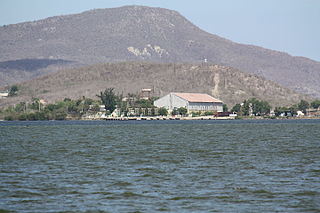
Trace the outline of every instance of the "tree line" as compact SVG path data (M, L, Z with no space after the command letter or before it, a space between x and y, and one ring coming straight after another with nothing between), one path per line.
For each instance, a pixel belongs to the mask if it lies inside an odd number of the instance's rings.
M34 98L32 99L31 103L21 102L15 105L16 106L11 106L7 108L0 112L1 116L4 120L64 120L68 117L71 119L78 119L88 111L94 112L98 112L100 110L99 101L88 98L83 97L75 100L68 99L70 98L66 98L62 101L59 101L53 104L44 105L39 98Z
M121 94L115 94L114 89L112 88L108 88L96 95L99 99L96 100L84 97L74 100L67 98L52 104L43 104L39 98L32 98L31 102L21 102L13 106L10 106L0 111L0 119L9 120L54 120L77 119L81 119L84 115L97 114L101 110L100 106L104 104L105 112L108 116L116 109L125 116L129 116L129 109L138 109L138 115L146 113L141 109L152 109L152 115L167 115L167 110L163 108L155 110L157 108L152 104L158 97L152 97L149 99L142 99L136 94L130 93L125 97ZM15 93L18 91L14 88Z
M261 101L255 98L250 98L252 99L244 100L240 105L239 103L234 106L231 110L232 112L236 112L239 116L248 116L252 115L257 116L264 116L270 113L271 109L271 108L270 104L266 101Z
M99 99L96 100L84 97L73 100L66 98L53 104L45 104L38 98L32 98L31 103L22 102L10 107L0 110L0 119L9 120L53 120L80 119L84 115L100 113L100 106L104 104L105 112L108 116L117 108L119 115L130 116L130 109L139 109L134 115L160 115L164 116L168 115L168 110L164 108L156 108L153 104L158 97L152 97L148 99L141 99L139 95L131 93L127 94L125 98L122 94L115 94L114 88L108 88L96 95ZM235 112L240 116L269 116L272 108L268 102L259 100L255 98L251 98L235 105L232 107L231 112ZM305 113L308 108L320 108L320 100L316 100L310 103L302 99L298 104L293 105L289 107L275 107L274 112L275 116L292 116L296 115L299 110ZM172 110L171 115L175 116L176 115L186 116L188 112L187 108L181 107ZM208 111L206 112L192 112L192 116L209 115L214 115L213 112ZM16 86L13 86L10 91L13 96L17 93L18 89ZM228 111L228 107L224 104L223 109L224 113ZM146 109L150 110L152 112L146 112Z
M239 103L234 106L231 110L231 112L235 112L236 113L240 116L265 116L270 114L272 108L268 102L259 100L255 98L250 98L252 99L245 100L240 105ZM294 116L298 114L298 110L306 114L308 109L310 108L317 109L320 107L320 100L315 100L310 103L304 100L302 100L298 103L288 107L281 106L279 107L275 107L274 111L274 115L277 116Z

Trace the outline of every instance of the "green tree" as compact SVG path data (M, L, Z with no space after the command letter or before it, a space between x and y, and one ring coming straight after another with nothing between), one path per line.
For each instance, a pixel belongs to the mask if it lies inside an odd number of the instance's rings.
M48 120L48 117L46 113L42 111L40 112L35 112L35 116L37 120Z
M151 115L154 116L155 114L155 110L154 106L151 110Z
M244 100L243 104L236 104L231 110L232 112L236 112L240 115L249 116L251 113L257 116L265 115L270 113L271 107L267 101L261 101L255 98L250 98L252 99Z
M65 105L66 105L67 111L67 112L72 114L76 114L80 113L81 109L81 105L80 107L81 101L77 101L71 100L72 101L65 102L64 106ZM57 108L61 108L63 107L59 107Z
M92 111L96 113L100 111L100 107L99 104L96 103L92 106L91 111Z
M58 109L58 106L56 104L50 104L46 106L46 109L50 111L55 111L53 110Z
M270 113L271 107L268 102L264 101L255 100L257 101L254 104L254 109L253 113L256 115L265 115Z
M21 102L15 106L15 111L18 112L25 112L26 111L26 107L27 107L25 102Z
M39 98L32 98L32 103L28 105L28 109L29 107L30 109L40 111L43 107L43 103L42 105Z
M311 103L311 107L315 109L319 108L320 106L320 100L316 100L312 102Z
M171 115L173 115L174 116L179 114L178 109L176 108L174 108L171 113Z
M178 113L183 116L185 116L186 115L188 110L184 107L180 107L179 109L178 107Z
M298 105L298 109L304 112L305 113L306 113L306 109L310 108L309 107L309 103L307 101L303 100L301 100Z
M281 116L279 115L284 114L286 117L287 115L287 113L290 112L289 108L285 107L276 107L274 111L274 112L276 116Z
M116 109L116 105L117 97L114 92L114 88L106 88L104 92L100 92L100 95L97 95L101 100L104 105L105 105L105 110L106 108L107 112L111 113Z
M228 112L228 106L225 104L223 104L223 112Z
M94 100L90 98L84 98L84 104L90 106L88 105L92 105L94 102Z
M18 116L18 120L23 121L27 120L27 114L25 113L20 114Z
M298 110L299 110L297 105L293 105L288 108L291 115L292 116L296 115Z
M29 113L25 116L27 116L27 120L32 121L37 120L36 114L34 113Z
M244 115L248 115L251 113L255 115L256 116L266 115L266 114L270 113L271 107L268 102L264 101L261 101L255 98L251 98L251 99L244 101L243 109Z
M10 88L8 96L11 96L9 97L17 95L18 90L19 90L17 85L14 85Z
M153 106L153 101L152 101L148 99L149 100L144 99L141 99L137 100L135 104L141 107L142 108L152 108Z
M17 119L12 115L6 115L4 118L4 120L8 121L12 121Z
M59 111L54 114L54 119L57 120L65 120L67 116L67 114L66 113L62 111Z
M237 104L234 106L233 107L231 110L231 112L235 112L239 113L241 109L241 105L239 104Z
M160 107L158 111L159 115L163 116L167 116L168 112L166 108L162 107L161 108Z
M240 115L248 116L250 113L250 108L252 107L249 101L245 100L243 103L242 107L241 105Z

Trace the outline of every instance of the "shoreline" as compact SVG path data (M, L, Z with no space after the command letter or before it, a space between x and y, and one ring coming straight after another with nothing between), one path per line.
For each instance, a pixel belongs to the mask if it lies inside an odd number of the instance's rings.
M183 117L165 116L159 116L155 117L149 116L137 116L133 117L115 117L97 118L83 118L78 120L117 120L121 121L134 120L140 121L141 120L235 120L235 117L223 117L207 116L189 117Z
M277 117L273 118L265 117L267 118L261 117L223 117L207 116L187 117L181 117L165 116L153 117L147 116L144 116L140 117L117 117L97 118L90 118L74 119L77 120L97 120L116 121L116 120L120 121L137 120L137 121L144 120L310 120L314 119L315 120L320 119L320 117Z
M238 118L234 117L219 117L209 116L187 117L174 117L170 116L156 117L142 116L144 117L118 117L96 118L80 118L78 119L74 118L70 118L62 120L4 120L0 119L0 122L21 121L150 121L163 120L161 121L168 120L166 121L175 120L182 120L186 121L199 120L320 120L320 117L277 117L273 118L253 117L242 117Z

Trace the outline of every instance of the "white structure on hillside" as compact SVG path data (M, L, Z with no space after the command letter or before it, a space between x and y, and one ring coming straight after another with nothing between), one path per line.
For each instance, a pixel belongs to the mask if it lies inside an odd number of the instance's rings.
M0 98L5 98L9 96L9 92L0 92Z
M147 100L151 98L152 89L141 89L140 96L141 99Z
M220 100L216 99L211 96L207 94L197 93L169 93L169 94L155 101L154 104L157 107L164 107L168 110L170 111L176 108L184 107L187 108L188 112L193 111L212 111L223 112L223 102Z

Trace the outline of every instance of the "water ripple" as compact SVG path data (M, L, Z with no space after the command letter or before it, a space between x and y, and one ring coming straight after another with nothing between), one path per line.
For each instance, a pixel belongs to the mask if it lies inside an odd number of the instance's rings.
M108 122L101 121L93 122L74 121L58 122L0 122L0 212L214 212L320 212L320 158L319 154L320 146L320 121L307 121L174 121Z

